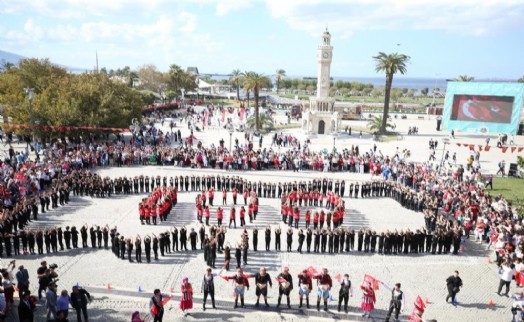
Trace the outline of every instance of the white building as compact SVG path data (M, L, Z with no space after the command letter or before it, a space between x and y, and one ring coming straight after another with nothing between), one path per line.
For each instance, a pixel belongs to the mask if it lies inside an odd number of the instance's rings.
M308 134L331 134L337 132L341 123L341 119L339 114L335 109L335 98L329 97L330 79L330 68L332 60L333 48L330 43L331 36L327 29L321 36L321 42L317 50L317 95L314 97L310 97L309 106L303 113L303 124L302 129Z

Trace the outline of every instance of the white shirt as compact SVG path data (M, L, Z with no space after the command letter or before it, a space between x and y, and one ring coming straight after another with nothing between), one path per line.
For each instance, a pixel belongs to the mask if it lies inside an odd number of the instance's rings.
M516 273L515 269L512 269L508 266L503 266L501 270L500 272L499 270L499 274L501 278L501 279L507 282L511 282L514 274Z

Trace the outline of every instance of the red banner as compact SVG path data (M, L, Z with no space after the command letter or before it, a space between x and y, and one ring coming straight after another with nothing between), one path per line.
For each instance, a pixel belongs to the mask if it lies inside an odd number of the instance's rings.
M372 275L365 274L364 278L364 282L369 282L374 290L378 290L379 288L379 284L378 280L371 276Z

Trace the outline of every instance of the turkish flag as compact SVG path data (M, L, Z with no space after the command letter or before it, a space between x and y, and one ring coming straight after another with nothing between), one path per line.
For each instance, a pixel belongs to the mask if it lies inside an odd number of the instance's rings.
M479 149L479 151L482 151L483 146L482 145L478 145Z
M413 313L409 316L408 321L413 322L420 322L423 320L415 313Z
M424 309L426 305L422 298L419 296L418 295L415 301L415 305L419 307L420 308Z
M474 150L474 145L472 144L470 144L469 147L470 150Z
M333 277L339 282L341 282L341 275L339 274L337 274Z
M276 278L276 281L280 283L286 283L287 281L285 279L281 278Z
M503 147L501 148L503 153L507 153L506 152L508 148L509 147Z
M222 120L220 121L224 122L225 120L225 113L226 115L225 107L224 110L223 108L221 113L222 115L221 116Z
M171 296L166 296L162 298L160 305L161 306L163 307L167 302L171 300ZM156 306L154 305L152 305L151 308L151 314L154 316L158 314L158 310Z
M307 268L307 272L310 277L311 277L318 273L318 271L312 266L311 266Z
M519 147L517 151L520 152L522 152L524 148L524 147Z
M379 288L379 284L378 280L371 276L372 275L365 274L364 278L364 282L369 282L374 290L378 290Z
M239 111L239 116L240 120L243 120L245 115L245 108L243 107L241 107Z
M460 148L461 144L462 143L456 143L458 147L459 146Z

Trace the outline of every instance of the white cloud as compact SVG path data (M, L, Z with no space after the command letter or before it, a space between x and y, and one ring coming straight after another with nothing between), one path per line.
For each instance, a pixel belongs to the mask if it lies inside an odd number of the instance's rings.
M265 0L272 17L285 20L291 28L306 31L312 34L317 34L328 25L330 30L338 37L347 37L358 31L369 30L442 30L452 33L480 36L486 34L509 30L524 26L524 2L517 0L492 0L488 1L468 0L395 0L292 0Z
M223 16L228 14L228 13L251 7L252 6L252 2L248 0L217 0L216 9L216 14L219 16Z

